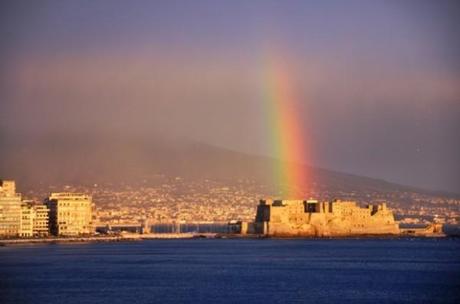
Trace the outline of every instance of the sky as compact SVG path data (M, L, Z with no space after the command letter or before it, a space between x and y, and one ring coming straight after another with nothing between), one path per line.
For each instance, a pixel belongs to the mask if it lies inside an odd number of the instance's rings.
M266 90L267 62L275 60L286 72L295 100L293 108L301 119L302 141L308 143L308 156L295 160L316 166L430 189L460 192L460 5L454 1L125 1L83 1L1 1L0 13L0 136L28 137L59 133L70 136L76 134L106 135L185 138L256 155L277 156L270 146L272 117L267 114Z

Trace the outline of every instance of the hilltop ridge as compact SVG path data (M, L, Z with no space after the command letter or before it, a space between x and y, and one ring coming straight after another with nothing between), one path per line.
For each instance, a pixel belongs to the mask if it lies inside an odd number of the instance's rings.
M159 137L153 137L149 139L113 137L100 139L94 136L57 136L39 137L23 140L2 139L2 159L0 169L5 178L16 179L21 188L47 184L75 184L82 183L89 184L105 182L113 183L128 182L148 178L157 174L184 177L192 180L207 179L229 182L246 179L274 186L272 168L281 161L272 158L247 154L188 140L170 140ZM327 191L338 191L342 190L362 192L385 192L406 191L449 196L456 194L441 193L396 184L380 179L360 176L299 164L284 164L290 166L299 166L311 173L313 183L307 187L319 187Z

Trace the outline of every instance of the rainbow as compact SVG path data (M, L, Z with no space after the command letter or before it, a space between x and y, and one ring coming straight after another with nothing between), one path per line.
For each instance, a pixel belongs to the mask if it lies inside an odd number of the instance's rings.
M275 157L280 160L273 169L275 183L279 189L283 198L295 198L305 194L309 173L304 166L299 166L299 163L303 163L308 158L306 138L302 131L301 120L298 109L296 109L296 98L292 89L290 78L285 65L279 60L273 60L273 57L268 63L265 75L264 94L263 98L268 110L268 118L270 143L271 149Z

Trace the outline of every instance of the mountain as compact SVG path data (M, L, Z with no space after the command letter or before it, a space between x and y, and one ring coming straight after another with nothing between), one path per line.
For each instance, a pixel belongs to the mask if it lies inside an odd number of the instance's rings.
M107 136L99 137L90 135L80 136L64 136L57 135L44 137L36 136L19 140L4 137L0 138L1 150L0 172L3 179L16 179L21 188L42 185L80 184L133 182L159 174L184 177L190 179L210 179L230 182L243 179L249 179L274 187L271 170L280 161L267 157L250 155L200 143L183 140L169 140L157 136L150 139L130 137ZM370 192L416 192L432 194L432 192L396 184L382 180L332 171L300 164L288 164L292 166L300 166L302 170L309 170L316 187L319 187L325 191ZM315 185L305 185L310 188Z

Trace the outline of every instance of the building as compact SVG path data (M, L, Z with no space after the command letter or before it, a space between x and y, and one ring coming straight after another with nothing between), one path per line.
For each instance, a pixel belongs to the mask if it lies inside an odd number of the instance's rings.
M238 234L245 235L249 233L254 233L253 228L253 224L249 225L249 223L244 221L234 220L232 220L228 222L228 233L234 234Z
M23 237L44 236L48 236L48 208L42 204L34 204L30 201L22 201L21 194L16 193L15 181L0 181L0 237Z
M392 211L388 209L385 203L377 205L370 205L364 208L359 207L354 201L343 201L337 200L330 202L319 202L316 200L261 200L258 206L254 227L255 233L273 236L333 236L366 235L399 234L399 225L394 221L394 217Z
M33 215L34 213L33 222L33 235L36 236L42 237L44 236L48 236L49 232L49 210L46 205L42 204L36 204L32 205Z
M24 202L21 205L21 216L19 233L19 237L32 237L33 235L33 227L34 213L32 208L28 203Z
M19 236L22 237L41 237L48 236L49 232L49 210L46 205L39 203L23 200L21 206L21 218Z
M18 193L16 193L15 182L6 180L0 180L0 237L15 237L19 236L20 232L21 220L21 195Z
M24 237L40 236L38 237L48 236L49 232L49 224L48 226L49 219L48 215L50 211L46 205L38 203L31 201L23 201L21 207L21 226L19 236Z
M44 201L49 209L49 227L51 233L57 236L72 236L88 234L92 234L94 231L92 221L92 201L91 196L85 194L73 193L52 193L49 198Z

